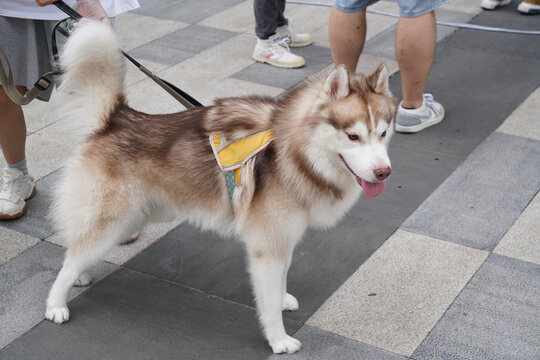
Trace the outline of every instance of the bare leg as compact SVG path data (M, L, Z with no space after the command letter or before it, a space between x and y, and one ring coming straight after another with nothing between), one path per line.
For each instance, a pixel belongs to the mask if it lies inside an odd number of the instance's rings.
M26 129L25 119L21 106L13 102L7 95L2 87L0 87L0 145L6 162L10 164L15 164L24 159L25 155ZM25 93L25 88L18 86L17 88L21 93Z
M334 65L336 66L343 64L347 66L348 70L353 74L356 70L356 66L364 44L366 33L366 10L351 13L343 12L335 8L332 8L329 21L329 37Z
M402 82L403 102L403 107L408 108L417 108L422 105L424 88L428 78L434 56L436 43L436 34L435 13L431 12L421 16L410 18L400 17L396 33L395 51L400 70Z

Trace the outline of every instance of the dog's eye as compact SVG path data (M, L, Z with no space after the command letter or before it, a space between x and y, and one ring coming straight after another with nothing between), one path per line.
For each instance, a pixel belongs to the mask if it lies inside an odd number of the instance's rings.
M358 135L354 134L347 134L349 139L352 141L356 141L360 139L359 138Z
M381 138L382 136L383 138L387 135L387 131L385 131L381 134Z

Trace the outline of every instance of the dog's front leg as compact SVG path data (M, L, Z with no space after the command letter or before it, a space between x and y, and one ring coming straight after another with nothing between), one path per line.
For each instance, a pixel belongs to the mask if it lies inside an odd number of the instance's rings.
M258 252L253 253L248 251L250 254L250 270L260 321L265 335L274 353L293 353L299 350L301 346L301 342L286 334L282 318L283 284L283 276L288 266L288 262L287 255L280 256L265 254Z
M293 251L292 247L288 250L286 261L286 265L284 269L282 281L282 311L297 311L299 308L298 300L292 295L287 292L287 279L288 271L290 267L292 259Z

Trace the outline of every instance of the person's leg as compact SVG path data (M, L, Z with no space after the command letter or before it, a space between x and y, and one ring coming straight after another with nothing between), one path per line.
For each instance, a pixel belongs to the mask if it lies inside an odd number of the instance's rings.
M254 0L255 28L255 32L258 38L264 40L275 34L277 26L276 19L278 18L279 12L278 1L274 0Z
M285 42L287 37L277 32L278 26L277 22L281 12L282 22L287 20L282 16L285 5L285 0L254 0L254 9L256 26L255 31L258 39L252 56L254 60L264 63L283 68L296 68L304 66L305 60L301 57L291 53L289 47Z
M334 7L331 12L329 22L329 37L334 65L336 66L343 64L347 66L348 70L353 74L356 70L356 66L364 44L366 33L366 9L354 12L344 12Z
M0 87L0 145L4 158L8 164L15 164L21 161L25 158L26 126L24 115L21 106L13 102L7 95L2 87ZM25 92L25 87L17 87L21 94Z
M423 91L429 75L435 51L436 41L436 33L435 14L433 11L424 15L413 17L400 17L398 24L396 33L395 48L396 58L398 62L401 75L402 83L403 101L402 106L405 108L417 108L421 106L423 101Z
M277 9L276 26L279 27L286 25L288 25L288 21L284 15L285 8L286 4L286 0L277 0L277 5L276 3Z

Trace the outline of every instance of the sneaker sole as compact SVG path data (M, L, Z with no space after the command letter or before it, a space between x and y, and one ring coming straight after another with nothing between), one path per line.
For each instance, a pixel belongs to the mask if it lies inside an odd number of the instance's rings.
M0 214L0 220L12 220L17 219L23 216L26 212L27 208L27 204L25 204L22 210L18 213L12 215L4 214Z
M252 56L254 60L261 63L265 63L276 67L282 68L286 68L290 69L303 67L305 65L305 61L302 63L293 64L289 65L280 63L274 62L264 57L259 57L255 55Z
M510 4L511 0L506 0L508 1L492 1L484 3L481 4L481 7L486 10L495 10L496 8Z
M416 133L429 127L439 124L444 118L445 113L442 113L440 117L435 120L431 122L422 123L418 125L412 126L402 126L396 123L395 126L395 131L399 132L400 133Z
M529 15L540 14L540 6L538 5L533 5L522 2L518 5L518 6L517 10L521 13L525 15Z
M15 214L10 215L8 214L0 214L0 220L12 220L17 219L21 217L26 213L27 209L27 205L26 202L22 210L19 212ZM29 197L24 200L27 200L33 197L35 194L37 190L35 184L32 192Z
M299 48L308 46L312 44L314 42L312 41L311 41L307 43L290 43L289 46L293 48Z

